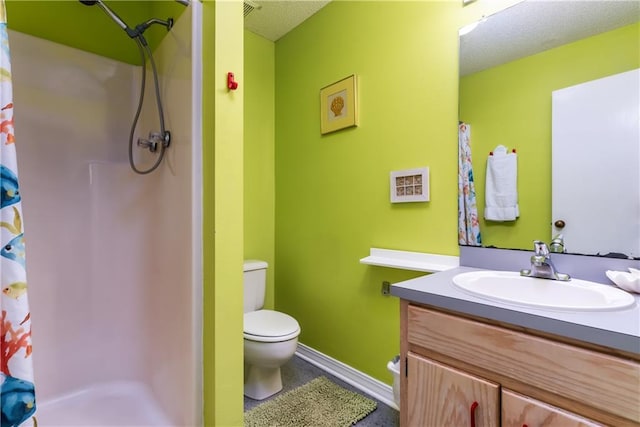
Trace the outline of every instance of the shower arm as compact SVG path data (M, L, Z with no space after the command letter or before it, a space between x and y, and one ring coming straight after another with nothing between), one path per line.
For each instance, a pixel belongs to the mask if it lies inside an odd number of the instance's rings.
M172 18L168 18L166 21L155 18L150 19L147 21L138 25L132 29L119 17L117 13L112 10L100 0L80 0L80 2L88 6L97 5L106 14L122 29L133 39L139 39L145 47L147 45L147 41L143 36L144 31L152 25L155 24L164 25L168 32L172 27L174 22Z
M132 38L138 38L144 46L147 46L147 42L143 35L144 31L152 25L157 24L162 25L166 27L168 32L172 27L174 22L173 18L169 18L165 21L157 18L152 18L145 22L136 26L134 30L128 27L124 29L127 34Z

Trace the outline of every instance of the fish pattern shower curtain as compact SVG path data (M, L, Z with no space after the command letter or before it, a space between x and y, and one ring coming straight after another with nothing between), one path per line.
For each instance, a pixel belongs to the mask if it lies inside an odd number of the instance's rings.
M481 236L479 224L476 197L473 173L470 140L470 125L463 123L459 123L459 157L458 180L458 192L459 244L473 246L481 246Z
M16 140L14 135L13 102L10 55L7 27L6 12L4 0L0 0L0 150L1 194L0 225L1 247L0 251L1 309L2 320L0 342L0 389L1 427L11 427L23 425L28 420L36 425L34 414L36 409L33 374L30 313L27 295L27 287L25 263L25 244L21 205L21 196L18 183L16 148Z

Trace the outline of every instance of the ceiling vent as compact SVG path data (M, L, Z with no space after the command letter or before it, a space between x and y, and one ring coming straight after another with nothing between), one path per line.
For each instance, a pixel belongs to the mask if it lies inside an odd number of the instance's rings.
M249 14L255 10L259 10L262 6L252 1L248 0L244 0L244 17L246 18Z

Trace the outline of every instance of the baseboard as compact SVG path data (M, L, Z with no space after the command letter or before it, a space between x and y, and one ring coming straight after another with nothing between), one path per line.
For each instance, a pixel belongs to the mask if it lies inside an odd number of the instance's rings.
M397 410L397 406L394 400L392 386L384 383L337 360L301 343L298 343L296 354L299 357L335 376L376 399Z

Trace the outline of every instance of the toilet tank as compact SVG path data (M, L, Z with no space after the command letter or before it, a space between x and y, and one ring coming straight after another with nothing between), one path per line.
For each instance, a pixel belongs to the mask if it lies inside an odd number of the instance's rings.
M244 260L244 267L243 279L244 291L244 313L259 310L264 306L266 287L266 273L268 265L265 261L255 260Z

